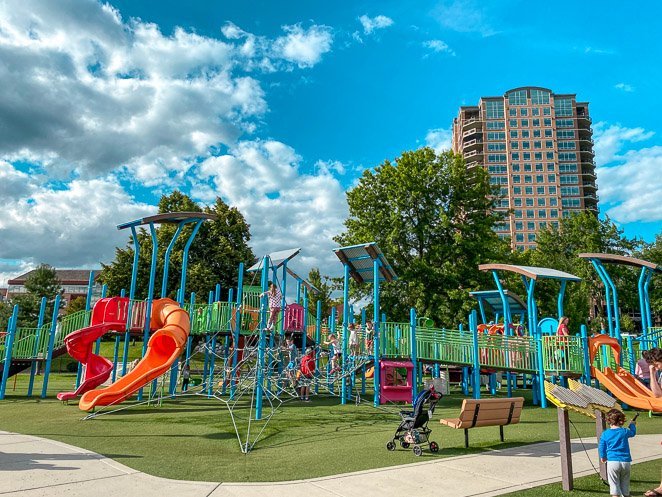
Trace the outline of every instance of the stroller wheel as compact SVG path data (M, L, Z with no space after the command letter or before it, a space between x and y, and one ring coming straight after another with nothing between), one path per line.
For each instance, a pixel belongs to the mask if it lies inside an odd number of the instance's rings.
M439 445L436 443L438 442L431 441L429 445L431 453L437 453L439 450Z
M405 449L408 449L410 447L410 443L403 440L401 440L401 447Z
M393 441L389 441L386 445L387 450L392 451L394 451L396 447L394 442Z
M413 450L414 455L417 456L417 457L422 455L422 450L420 446L416 445L414 445Z

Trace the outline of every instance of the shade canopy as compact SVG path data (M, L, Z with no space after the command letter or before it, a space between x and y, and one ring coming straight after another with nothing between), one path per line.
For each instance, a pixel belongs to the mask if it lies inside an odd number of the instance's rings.
M662 268L657 264L645 260L632 257L614 254L596 253L582 253L577 256L586 259L592 259L599 260L604 263L621 264L636 267L646 267L658 272L662 272Z
M270 261L270 269L277 269L295 257L301 252L301 248L292 248L294 249L289 249L273 252L267 255ZM260 258L256 263L247 270L249 272L253 272L261 270L262 266L263 258Z
M183 221L190 221L192 222L200 220L217 220L217 215L199 212L169 212L145 217L129 222L118 225L116 229L120 230L141 225L154 224L164 224L168 223L173 224L177 224Z
M581 278L566 272L548 268L535 267L529 266L524 266L505 264L481 264L478 269L483 271L500 270L516 273L530 278L534 280L543 279L553 279L580 282Z
M371 242L365 244L343 247L333 250L342 263L348 266L351 277L360 284L373 280L374 260L379 260L379 277L380 281L392 281L398 278L395 272L375 242Z
M502 298L498 290L490 290L488 291L482 291L470 292L470 296L488 305L494 313L504 314ZM507 290L503 290L506 297L511 313L518 314L522 314L527 312L526 304L517 295L512 293Z

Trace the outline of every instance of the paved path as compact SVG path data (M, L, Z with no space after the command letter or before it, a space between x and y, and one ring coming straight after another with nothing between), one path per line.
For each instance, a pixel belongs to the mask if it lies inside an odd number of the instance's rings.
M407 465L314 479L281 483L216 483L177 481L150 476L89 451L58 442L31 436L0 432L0 495L36 496L97 497L116 496L164 497L175 495L179 497L246 497L267 494L272 497L380 497L435 494L447 497L499 495L560 480L559 443L550 442L494 451L478 455L466 455ZM641 435L630 440L634 462L640 462L662 458L661 435ZM572 441L574 476L590 475L594 471L580 442ZM596 439L588 439L583 442L597 467Z

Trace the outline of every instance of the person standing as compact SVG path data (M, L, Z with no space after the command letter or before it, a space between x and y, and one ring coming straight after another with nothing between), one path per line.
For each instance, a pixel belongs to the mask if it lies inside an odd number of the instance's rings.
M625 420L625 416L619 409L611 409L606 415L607 423L610 425L610 429L604 431L600 439L598 449L601 461L607 463L607 473L611 496L616 497L630 497L630 487L631 457L628 439L636 436L636 421L631 421L628 428L623 427Z

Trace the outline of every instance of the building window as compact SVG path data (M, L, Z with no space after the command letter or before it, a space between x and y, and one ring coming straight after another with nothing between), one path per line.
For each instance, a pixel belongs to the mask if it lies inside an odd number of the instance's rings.
M558 210L554 209L553 209L551 210L550 211L550 217L553 218L558 218ZM557 223L555 227L558 227L558 223ZM551 224L554 226L554 223Z
M558 201L556 197L553 197L549 199L549 205L553 207L556 207L558 205Z
M527 222L527 229L530 231L534 231L535 229L535 223L533 222Z
M576 147L576 142L574 141L560 141L559 140L558 145L559 150L574 150Z
M546 218L547 215L545 210L539 210L538 213L538 217L543 219Z
M520 233L517 233L516 236L516 241L519 242L524 242L524 234Z
M522 218L522 210L515 210L514 213L515 218Z
M542 153L540 152L535 152L534 154L535 160L539 161L542 160Z
M514 117L518 116L517 115L517 109L513 108L510 108L509 111L509 116Z
M511 153L511 159L512 161L519 160L519 153L515 152L513 153Z
M574 127L574 123L573 119L557 119L556 122L556 127L559 128L572 128Z
M505 151L506 149L506 144L502 142L500 143L496 142L498 143L488 143L487 147L488 151Z
M510 148L514 150L520 149L519 148L519 142L513 141L511 141L510 144Z
M548 193L551 195L556 195L557 193L557 187L555 186L549 186L548 189Z
M528 233L527 236L528 241L531 242L535 242L536 238L536 234L534 233Z
M518 138L518 131L514 130L515 131L511 130L510 133L510 137L512 138L516 138L514 139Z
M532 89L531 92L531 103L535 105L544 105L550 103L550 93L544 90Z
M577 159L577 154L574 152L560 152L559 155L559 161L576 161Z
M540 207L545 207L546 205L546 200L544 197L541 197L537 198L537 206Z
M505 140L505 132L487 132L488 140L495 140L493 141L501 140Z
M561 175L560 177L560 181L561 185L573 184L577 184L578 182L578 176L576 175Z
M542 142L540 141L534 141L534 149L541 149L542 147Z
M527 172L531 172L532 170L531 164L529 163L525 163L524 166L524 171Z
M533 119L532 122L533 127L539 127L540 125L540 120L538 119Z
M559 171L562 172L577 172L578 170L578 165L575 163L566 163L562 164L559 164Z
M521 187L517 186L519 187L513 187L513 194L516 195L521 195L522 191Z
M545 193L545 187L543 186L537 186L536 189L537 195L544 195Z
M520 175L513 175L512 178L513 183L517 184L520 183L521 183L521 179Z
M546 116L550 116L551 114L551 109L550 107L547 107L543 108L543 115Z
M536 138L540 138L541 136L541 131L539 130L534 130L533 133L533 137Z
M486 123L486 127L489 131L489 129L504 129L505 127L505 122L503 121L489 121Z
M555 115L558 117L573 116L572 99L564 98L556 98L554 103L555 109Z
M554 152L546 152L546 159L549 160L553 160L554 158Z
M545 230L547 227L547 223L544 221L539 223L539 229L541 230Z
M543 165L542 163L536 163L536 168L535 166L536 172L542 172L544 170Z
M546 129L545 132L545 138L552 138L553 134L552 130L550 129Z
M538 116L540 115L540 111L539 108L533 108L532 111L532 116Z
M532 176L528 175L525 175L524 178L524 182L529 184L532 183Z
M547 171L551 172L555 171L555 164L553 163L547 163Z
M523 222L519 221L517 222L515 222L515 229L519 231L521 231L523 228Z
M509 105L526 105L527 101L527 90L515 90L517 91L512 91L507 94L508 98Z
M578 186L574 186L566 187L568 186L564 187L561 187L561 193L562 197L571 196L578 196L579 194L579 188ZM566 199L562 199L562 205L566 206L565 205L565 203Z
M552 123L551 118L545 118L543 121L545 127L551 127Z
M504 163L508 160L506 154L488 154L488 162L491 163Z
M555 183L556 181L556 176L553 174L549 174L547 177L548 184L549 183Z
M522 199L520 198L514 198L514 206L517 207L521 207L522 205Z
M528 119L520 119L521 127L528 127L529 125L529 123Z
M504 106L502 100L486 100L486 111L488 119L498 119L504 117Z
M530 142L528 141L522 141L522 148L525 149L530 149Z
M525 117L529 116L528 115L528 112L526 108L521 108L520 111L520 116Z
M534 202L532 197L529 197L525 198L525 205L528 207L533 207L534 203Z
M530 152L523 152L523 160L531 160L531 156Z
M533 187L525 187L525 194L528 195L533 195Z
M516 163L512 164L512 171L514 172L518 172L520 171L520 167L519 163Z
M535 211L533 210L526 210L526 218L530 219L535 218Z
M559 130L557 133L557 138L562 139L574 139L575 137L575 131L573 130Z
M524 138L529 138L529 131L527 130L523 130L521 135L523 139Z

